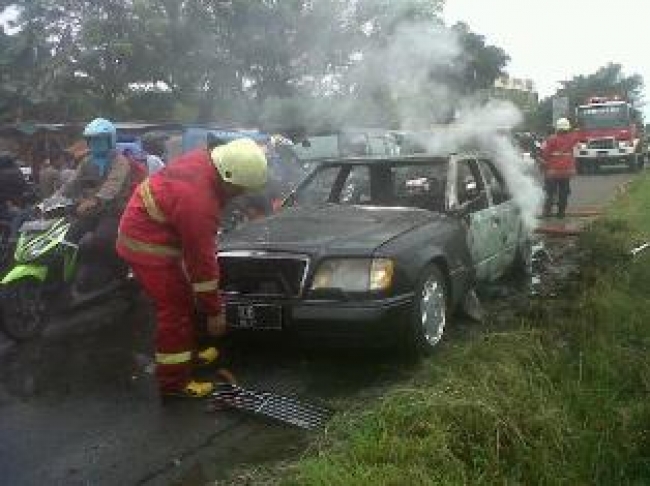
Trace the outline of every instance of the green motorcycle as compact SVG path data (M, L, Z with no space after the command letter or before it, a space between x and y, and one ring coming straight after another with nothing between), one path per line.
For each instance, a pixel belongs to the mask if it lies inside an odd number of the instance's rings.
M22 341L34 338L41 332L49 317L64 312L70 311L113 294L124 286L127 281L126 275L115 275L89 288L85 285L80 285L80 280L79 245L66 241L66 236L69 232L76 204L72 200L61 197L55 197L40 203L39 208L42 218L24 223L20 230L19 238L15 249L13 266L0 282L0 294L2 314L1 323L6 334L16 340Z

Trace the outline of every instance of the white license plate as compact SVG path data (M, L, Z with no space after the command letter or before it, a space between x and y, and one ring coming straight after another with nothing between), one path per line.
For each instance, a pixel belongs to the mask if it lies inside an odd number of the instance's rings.
M282 330L282 307L278 305L266 304L227 304L226 309L226 318L229 326L238 329L259 329Z

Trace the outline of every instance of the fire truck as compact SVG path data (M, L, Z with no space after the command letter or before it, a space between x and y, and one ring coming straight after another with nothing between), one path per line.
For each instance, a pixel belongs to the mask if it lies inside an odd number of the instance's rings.
M576 135L578 141L574 149L578 173L596 173L602 166L621 165L627 166L631 172L640 170L644 164L646 154L642 125L636 111L630 103L617 97L610 98L604 97L592 97L583 105L577 106L576 111L577 128Z

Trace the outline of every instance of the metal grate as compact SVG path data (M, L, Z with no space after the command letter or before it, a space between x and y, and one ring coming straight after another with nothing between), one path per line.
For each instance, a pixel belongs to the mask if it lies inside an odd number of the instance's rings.
M212 395L212 404L213 410L226 409L234 409L261 416L297 427L310 430L322 428L330 420L334 413L332 409L293 397L280 395L269 392L246 389L234 384L220 384Z

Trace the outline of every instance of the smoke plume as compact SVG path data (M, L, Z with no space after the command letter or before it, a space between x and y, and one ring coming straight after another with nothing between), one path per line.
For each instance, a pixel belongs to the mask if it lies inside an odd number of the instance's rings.
M539 185L531 175L531 169L513 144L508 134L521 122L521 113L512 103L501 101L490 101L465 91L462 83L467 57L456 32L441 23L417 21L399 21L379 36L377 42L369 42L354 55L347 70L336 75L304 82L306 86L317 84L321 95L311 101L301 100L299 109L295 103L285 111L292 118L285 121L289 126L299 120L312 132L328 125L337 129L370 127L414 131L435 135L425 137L428 151L439 155L462 151L468 147L490 154L514 192L513 198L521 209L528 228L535 226L535 215L541 205L543 194ZM363 26L364 34L371 38L378 27L371 24ZM279 111L277 99L273 108Z

